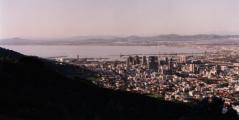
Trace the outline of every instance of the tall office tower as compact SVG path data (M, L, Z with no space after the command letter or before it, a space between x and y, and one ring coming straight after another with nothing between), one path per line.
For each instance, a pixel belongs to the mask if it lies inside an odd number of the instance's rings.
M174 63L172 57L168 62L168 74L173 74L174 70L173 67L174 69Z
M179 63L186 63L186 56L185 55L181 55L179 58Z
M158 61L158 57L156 56L149 56L148 61L148 65L150 70L152 70L156 72L158 72L159 65Z
M163 65L162 67L160 64L158 72L161 74L165 74L164 73Z
M130 65L134 64L133 63L133 59L134 60L132 56L129 56L126 61L127 66Z
M135 57L134 55L133 63L134 65L139 64L140 64L140 57L136 55Z
M169 64L169 61L167 56L165 59L166 64Z
M142 65L147 65L147 58L148 57L144 56L142 58Z
M217 65L216 68L216 74L219 76L221 74L222 70L220 65Z
M169 62L169 69L173 69L173 59L171 58Z
M189 64L189 70L190 72L195 73L195 64Z

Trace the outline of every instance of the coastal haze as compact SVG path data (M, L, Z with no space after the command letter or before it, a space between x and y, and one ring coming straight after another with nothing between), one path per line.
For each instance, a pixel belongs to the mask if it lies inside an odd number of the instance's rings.
M169 53L194 53L207 52L214 51L220 48L237 48L239 44L239 35L212 35L208 34L188 35L181 35L171 34L169 35L147 36L144 37L138 36L118 37L114 36L83 36L66 38L50 39L46 40L30 39L18 38L0 39L0 46L23 53L23 54L44 57L55 57L60 56L69 57L73 57L73 58L78 56L82 58L118 58L122 55L128 55L139 54L143 55Z
M130 54L136 54L140 53L144 54L148 53L183 52L208 51L212 44L216 49L216 45L220 46L227 45L227 47L238 44L239 18L239 1L235 0L170 0L150 0L146 1L142 0L112 0L59 0L23 0L19 1L11 0L0 0L0 46L18 51L28 55L34 55L43 57L56 56L63 56L74 57L78 55L81 57L99 57L102 53L102 57L108 57L111 55L116 55L125 54L126 50ZM144 46L145 51L139 50L137 46ZM48 49L52 52L41 52L41 47L43 50ZM160 46L158 47L145 47L147 46Z
M161 46L160 47L154 46L94 46L96 45L90 46L85 46L65 45L50 46L36 45L0 45L1 47L6 48L23 53L23 54L28 55L43 57L44 58L62 56L66 57L75 58L78 56L82 58L113 58L113 59L117 58L119 59L121 54L122 55L130 55L139 54L144 55L164 53L190 53L203 52L207 51L204 49L196 48L180 48Z

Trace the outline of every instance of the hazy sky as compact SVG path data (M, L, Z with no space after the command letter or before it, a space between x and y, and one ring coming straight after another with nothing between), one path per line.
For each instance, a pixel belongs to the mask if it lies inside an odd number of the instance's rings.
M204 33L227 34L239 34L239 0L0 0L0 38L13 37L65 37L69 36L92 35L148 35L171 34L191 34Z

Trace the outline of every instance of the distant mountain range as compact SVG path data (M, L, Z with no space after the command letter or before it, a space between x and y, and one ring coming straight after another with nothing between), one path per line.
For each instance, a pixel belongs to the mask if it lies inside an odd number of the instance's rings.
M208 43L223 43L227 42L228 43L235 42L239 42L239 35L224 35L204 34L190 35L186 35L168 34L168 35L148 36L147 37L137 36L120 37L112 36L80 36L65 38L56 39L42 40L29 39L17 38L4 39L0 39L0 45L154 45L167 43L172 42L183 42L181 41L187 42Z

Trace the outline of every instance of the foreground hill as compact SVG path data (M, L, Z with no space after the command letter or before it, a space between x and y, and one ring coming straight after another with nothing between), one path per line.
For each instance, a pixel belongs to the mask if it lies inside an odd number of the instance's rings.
M134 94L126 92L114 91L97 87L86 80L88 78L70 78L61 73L49 68L50 63L48 63L44 60L34 57L25 56L17 53L0 48L0 53L6 53L4 54L0 54L0 93L1 97L0 102L0 119L13 120L47 120L45 119L53 120L136 120L151 120L155 119L164 120L176 120L201 119L205 119L199 115L208 116L207 119L222 118L221 114L210 113L192 112L194 109L187 105L179 103L167 102L137 94ZM8 51L10 55L20 55L15 60L6 58Z

